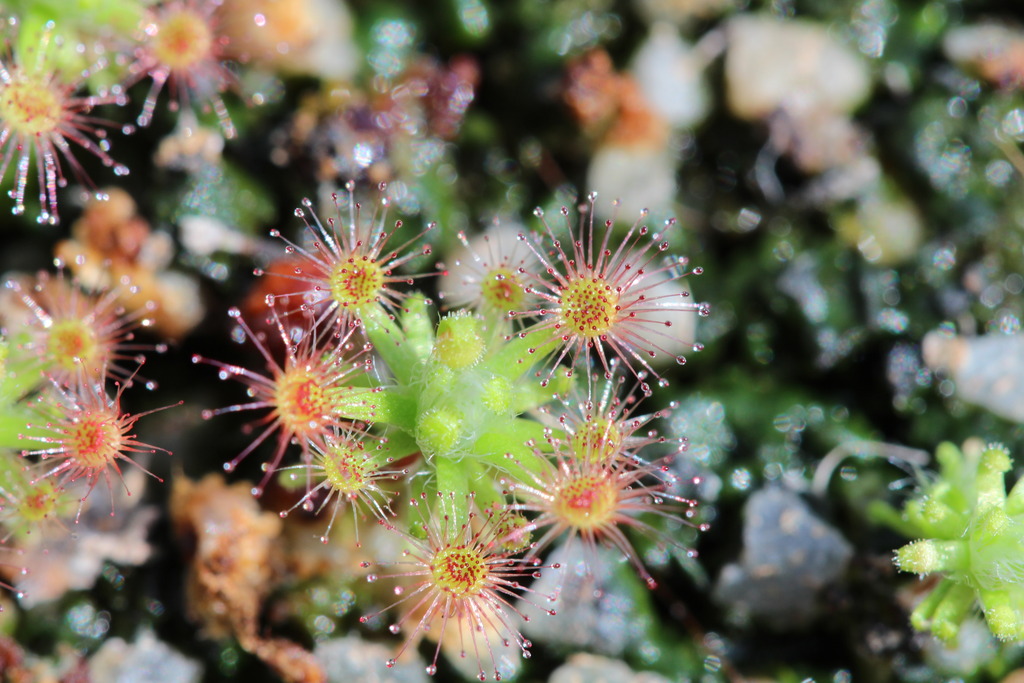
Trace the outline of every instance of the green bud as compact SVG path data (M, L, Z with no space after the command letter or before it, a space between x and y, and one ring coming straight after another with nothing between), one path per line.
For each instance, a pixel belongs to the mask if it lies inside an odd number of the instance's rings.
M895 561L900 570L923 574L954 568L965 556L966 550L961 542L954 541L920 540L904 546L897 551Z
M514 388L511 382L502 376L494 376L487 380L484 385L481 395L481 399L485 407L493 413L497 415L504 415L509 413L512 408L513 390Z
M431 456L440 454L447 455L455 450L463 434L464 416L456 410L443 405L424 412L419 417L417 424L417 441L426 455Z
M460 369L471 367L480 361L484 353L485 347L485 341L480 332L481 321L471 315L459 313L443 317L438 324L434 352L435 357L442 363L452 369Z

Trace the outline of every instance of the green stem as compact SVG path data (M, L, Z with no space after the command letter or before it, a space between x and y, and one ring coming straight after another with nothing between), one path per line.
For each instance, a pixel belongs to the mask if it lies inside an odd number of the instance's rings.
M556 348L559 341L556 337L536 347L537 335L527 335L521 336L515 335L496 353L485 361L484 367L492 372L504 376L510 380L515 380L531 369L537 363L548 355Z
M543 426L533 421L517 419L506 429L489 431L483 435L474 443L472 451L481 460L521 481L531 481L538 475L542 475L549 466L547 459L535 453L534 448L546 444L543 433ZM526 441L534 441L535 446L527 446Z
M469 457L462 462L467 465L469 478L476 499L477 505L482 511L492 507L499 508L504 505L505 500L501 493L500 487L495 485L495 480L492 472L480 462Z
M417 359L406 339L405 333L390 315L379 306L374 305L360 314L365 331L375 350L383 359L400 385L408 385L412 378L412 373L417 363Z
M386 441L379 450L375 450L374 459L378 466L386 468L389 464L388 459L395 462L415 453L419 452L420 448L411 435L399 429L388 430L385 436Z
M964 459L962 454L957 446L949 442L941 442L937 448L935 456L940 468L940 479L952 482L961 481L962 474L964 463Z
M334 413L339 417L373 423L387 423L411 433L415 427L417 408L416 400L390 389L376 390L357 388L347 388L339 391L333 399Z
M404 329L409 349L419 362L425 360L430 357L434 344L434 323L429 313L426 299L421 296L412 296L406 302L406 310L402 317L402 325Z
M19 335L14 339L0 339L0 409L21 399L45 382L45 375L41 375L40 361L34 354L26 356L21 347L29 342L27 335ZM45 372L45 366L41 370Z
M28 423L33 419L39 420L39 415L31 411L21 404L4 409L0 413L0 448L17 450L39 448L44 446L36 441L20 438L33 435L42 436L51 435L50 431L42 427L27 427Z
M462 462L451 458L435 457L432 461L435 470L437 489L441 496L441 504L444 510L450 515L453 527L457 528L469 520L469 483L466 468Z

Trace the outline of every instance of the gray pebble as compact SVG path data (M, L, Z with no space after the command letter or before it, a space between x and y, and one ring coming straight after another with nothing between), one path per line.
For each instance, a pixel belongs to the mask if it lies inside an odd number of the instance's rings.
M778 487L760 490L751 495L744 509L743 552L739 563L727 565L719 577L713 596L717 602L733 608L743 615L761 619L778 628L802 624L815 614L817 595L821 588L839 578L844 572L852 553L851 545L833 528L814 515L798 494Z

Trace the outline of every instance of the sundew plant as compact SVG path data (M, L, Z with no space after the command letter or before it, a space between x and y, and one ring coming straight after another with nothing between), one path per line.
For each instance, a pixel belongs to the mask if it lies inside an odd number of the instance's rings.
M1024 174L1024 16L1012 3L762 0L450 0L0 0L0 681L537 681L1017 681L1024 671L1024 486L1014 456L1024 449L1022 178Z
M670 245L638 221L620 242L611 242L612 220L595 235L592 194L576 226L565 207L564 237L519 234L535 254L552 249L565 273L539 257L540 273L516 267L523 298L542 285L551 306L519 313L534 320L520 326L515 310L497 316L493 282L505 281L506 258L476 282L492 313L490 320L471 308L449 309L435 324L432 307L423 294L397 289L417 281L394 273L412 254L431 255L419 234L392 250L403 223L387 223L388 188L380 186L377 207L364 212L350 183L346 197L334 199L339 212L325 220L311 216L312 250L287 242L286 253L298 256L292 275L307 286L265 301L286 359L282 365L235 309L229 312L264 357L270 373L194 356L193 362L214 364L221 378L246 384L254 401L204 413L204 417L259 409L255 440L224 467L229 472L275 432L278 445L252 495L262 496L276 472L286 473L303 495L299 504L318 514L334 499L324 544L340 505L351 504L355 515L374 519L418 548L401 556L416 559L364 562L370 582L383 576L423 578L393 609L403 611L389 628L396 635L409 626L403 651L427 631L438 632L438 646L426 671L436 673L442 638L457 638L463 653L476 657L479 678L502 676L488 632L496 631L500 647L516 646L528 657L530 642L519 631L518 622L531 618L513 604L529 579L541 576L541 552L561 535L584 544L588 562L597 562L596 545L605 544L622 553L652 588L657 585L625 534L636 529L693 555L683 542L650 522L661 517L685 523L697 502L681 497L680 481L668 466L683 444L648 461L639 452L653 440L636 443L621 405L649 396L648 358L657 358L657 337L672 327L670 313L708 314L708 305L692 302L685 292L653 295L649 281L664 270L651 265L650 244L633 239L634 232L664 253ZM548 411L556 422L537 420L536 412L556 398L551 379L562 387L562 412ZM643 389L640 395L620 396L622 372L633 376ZM290 444L298 445L299 464L281 469ZM304 302L284 315L276 309L285 299ZM576 245L573 258L559 250L562 241ZM377 567L419 567L379 575ZM295 214L306 220L311 201ZM675 270L675 279L694 273Z

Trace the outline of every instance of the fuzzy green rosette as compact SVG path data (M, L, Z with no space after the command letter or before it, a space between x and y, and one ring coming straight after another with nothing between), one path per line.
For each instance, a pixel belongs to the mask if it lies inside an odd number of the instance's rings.
M911 614L911 623L918 630L931 632L943 640L955 640L963 623L973 610L977 598L992 634L1003 640L1024 640L1024 485L1019 481L1007 495L1003 475L1012 468L1013 462L1007 449L1000 444L991 444L977 451L964 453L951 443L943 443L936 451L940 474L906 505L901 516L888 520L909 536L920 538L896 550L894 561L901 570L921 574L941 573L943 577Z

